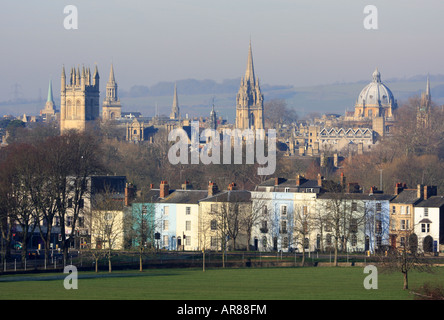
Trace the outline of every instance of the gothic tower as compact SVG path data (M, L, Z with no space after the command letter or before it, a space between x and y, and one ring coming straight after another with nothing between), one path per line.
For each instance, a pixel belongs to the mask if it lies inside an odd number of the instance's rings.
M109 79L106 86L106 95L102 107L102 118L104 121L109 120L117 119L121 117L121 104L117 94L117 84L114 75L113 64L111 64Z
M431 111L431 103L430 82L429 77L427 77L426 92L422 92L420 103L418 107L417 114L417 126L426 128L429 127L430 123Z
M68 84L66 79L65 69L63 65L61 79L61 102L60 129L62 134L67 130L73 129L83 131L96 120L99 119L99 96L100 98L99 81L100 77L96 65L92 80L89 68L82 67L82 71L81 73L79 67L76 68L72 67Z
M255 79L252 51L250 40L248 59L247 60L247 67L245 75L241 80L240 88L236 97L236 128L243 129L264 129L264 104L263 106L264 98L259 85L259 79Z
M214 102L212 108L212 109L210 113L209 122L209 128L212 129L216 130L217 128L217 118L216 113L214 107Z
M172 109L170 116L170 119L175 120L179 120L180 116L179 103L178 104L177 87L175 83L174 91L174 95Z

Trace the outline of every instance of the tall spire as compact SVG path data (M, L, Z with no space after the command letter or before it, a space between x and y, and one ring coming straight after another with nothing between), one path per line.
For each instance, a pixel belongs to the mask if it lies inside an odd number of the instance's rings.
M252 48L251 43L251 39L249 45L249 50L247 62L247 66L244 80L247 82L251 82L250 81L254 84L255 83L255 79L253 61Z
M427 81L426 90L426 94L429 98L430 96L430 82L429 75L427 75Z
M110 73L109 77L109 81L108 82L110 83L115 82L114 74L113 65L112 63L111 65Z
M47 102L54 102L52 88L52 82L50 79L49 83L48 94L47 98Z
M179 117L180 112L179 111L179 107L177 91L177 85L175 82L174 91L174 96L173 100L172 111L170 115L170 119L178 119Z

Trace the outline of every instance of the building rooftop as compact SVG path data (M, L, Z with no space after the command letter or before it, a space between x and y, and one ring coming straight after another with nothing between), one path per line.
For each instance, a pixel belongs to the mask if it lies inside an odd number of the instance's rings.
M419 207L428 207L437 208L444 207L444 196L431 196L431 197L418 203L416 206Z

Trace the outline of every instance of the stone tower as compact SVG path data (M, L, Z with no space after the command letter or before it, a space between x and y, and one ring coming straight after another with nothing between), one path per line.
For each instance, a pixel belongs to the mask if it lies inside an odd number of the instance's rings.
M213 104L212 109L210 113L209 122L209 128L212 129L216 130L217 128L217 117L216 112L214 108L214 102Z
M431 112L431 103L430 82L429 77L427 77L426 91L422 93L420 103L418 107L417 114L417 126L419 127L423 127L428 128L430 124Z
M100 79L97 67L96 65L92 79L89 68L82 67L82 71L81 73L79 67L75 68L76 67L71 68L70 78L67 83L65 68L62 69L61 82L61 103L60 107L61 111L60 120L60 129L62 134L67 130L73 129L83 131L91 124L93 124L95 120L99 119L99 108L100 100L99 79Z
M175 83L174 91L174 95L172 109L170 116L170 119L175 120L179 120L180 116L179 103L178 104L177 87Z
M121 117L121 105L120 100L117 93L117 84L115 80L114 73L113 64L111 64L109 79L106 86L106 95L102 107L102 118L104 121L109 120L117 119Z
M252 50L250 41L246 72L245 75L241 80L240 88L236 97L236 128L243 129L264 129L264 98L259 85L259 79L255 78L253 62Z

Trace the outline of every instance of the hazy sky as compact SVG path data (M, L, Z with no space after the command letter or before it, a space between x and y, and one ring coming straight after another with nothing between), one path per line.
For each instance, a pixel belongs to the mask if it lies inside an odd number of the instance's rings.
M161 81L173 81L190 78L222 80L236 78L244 75L250 37L252 41L255 71L262 83L300 86L327 83L370 79L375 66L381 71L382 79L430 73L435 74L444 73L444 0L374 0L370 1L352 0L151 0L85 0L81 1L41 0L3 0L0 9L0 38L1 42L0 77L0 101L13 99L13 84L19 84L23 98L46 97L48 82L51 78L57 96L60 89L60 74L63 63L68 70L73 66L83 65L93 67L97 62L103 86L108 78L110 64L113 60L117 81L120 88L127 90L134 85L151 85ZM366 30L363 25L364 7L370 3L378 8L378 30ZM63 12L64 7L71 4L78 8L78 30L65 30L63 23L66 16Z

